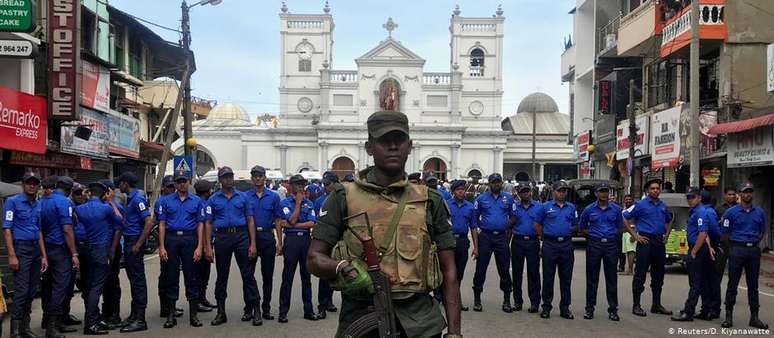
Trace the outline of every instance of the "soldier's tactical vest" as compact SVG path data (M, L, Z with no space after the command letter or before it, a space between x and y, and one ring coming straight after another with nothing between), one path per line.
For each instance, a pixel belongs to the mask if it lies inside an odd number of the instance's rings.
M427 228L428 216L426 210L428 195L427 187L423 185L407 184L404 189L408 195L406 205L397 227L394 237L386 251L380 258L380 268L388 278L391 285L393 299L408 298L415 293L426 293L439 287L442 281L436 246L431 240ZM401 196L400 192L387 195L365 190L369 184L358 180L354 183L344 183L348 217L365 211L373 229L371 234L377 247L382 246L392 218L397 208ZM363 259L363 251L361 243L353 234L351 230L346 230L342 239L334 249L334 259ZM353 230L363 234L369 234L364 217L357 217L350 220L348 225Z

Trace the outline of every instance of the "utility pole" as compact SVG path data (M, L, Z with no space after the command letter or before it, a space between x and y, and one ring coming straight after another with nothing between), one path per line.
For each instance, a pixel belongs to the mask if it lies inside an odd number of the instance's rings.
M536 170L536 112L533 111L532 114L532 166L532 179L534 182L538 182L538 178Z
M192 148L189 144L189 142L192 138L192 123L191 100L191 89L190 85L191 73L190 44L191 40L190 23L189 10L190 8L184 0L181 5L182 15L182 20L181 24L182 28L182 46L184 50L186 59L186 64L189 70L186 74L187 78L183 82L183 98L184 138L184 155L187 157L192 156ZM195 163L191 163L192 167Z
M699 86L700 68L700 42L699 38L700 16L700 10L699 1L694 0L691 5L691 32L692 36L690 46L690 122L690 139L691 143L690 150L690 186L698 187L700 183L699 173L700 167L700 135L699 126L700 104L700 90Z
M634 105L635 85L635 79L629 79L629 103L627 107L627 116L629 124L629 133L628 137L629 147L629 153L627 161L627 168L629 184L628 189L628 193L634 197L634 191L633 187L634 183L633 174L633 165L635 154L635 149L637 138L637 131Z

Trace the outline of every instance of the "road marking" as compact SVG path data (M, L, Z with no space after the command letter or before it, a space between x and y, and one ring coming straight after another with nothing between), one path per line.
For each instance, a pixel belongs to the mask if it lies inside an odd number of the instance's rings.
M759 293L760 294L765 295L770 297L774 297L774 294L770 294L762 291L758 291ZM749 290L745 287L739 286L738 288L747 291L745 290Z

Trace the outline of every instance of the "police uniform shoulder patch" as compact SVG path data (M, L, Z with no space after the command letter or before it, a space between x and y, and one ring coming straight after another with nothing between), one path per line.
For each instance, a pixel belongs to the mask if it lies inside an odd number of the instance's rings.
M146 209L145 203L143 202L139 202L138 205L139 210L141 211L145 211Z
M13 221L14 217L14 212L12 210L8 210L5 215L5 220L8 221Z
M287 207L283 207L283 209L282 209L284 214L289 215L290 213L290 209Z

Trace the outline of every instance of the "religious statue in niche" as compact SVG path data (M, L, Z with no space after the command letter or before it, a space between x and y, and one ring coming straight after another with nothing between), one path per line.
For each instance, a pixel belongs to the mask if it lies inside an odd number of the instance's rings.
M397 81L393 79L386 79L380 86L379 96L380 108L384 111L398 111L400 108L400 87Z

